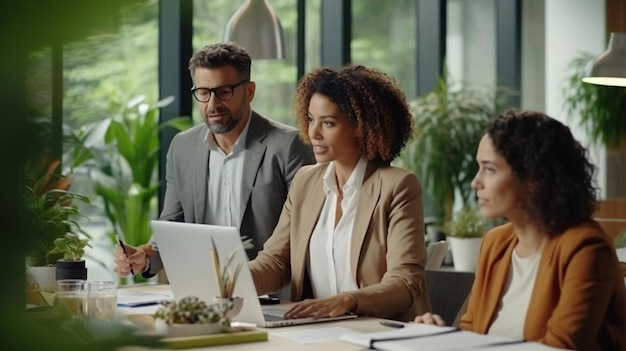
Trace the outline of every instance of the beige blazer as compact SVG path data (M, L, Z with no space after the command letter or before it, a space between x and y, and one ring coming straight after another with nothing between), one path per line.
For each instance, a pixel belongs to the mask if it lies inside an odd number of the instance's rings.
M556 347L580 350L626 350L626 291L614 248L609 238L595 222L588 222L549 238L545 243L525 321L523 334L525 340L538 341ZM512 252L518 241L511 224L507 224L491 230L484 237L475 278L467 311L462 317L460 327L480 333L487 333L498 311L510 269Z
M354 279L360 290L347 292L357 300L356 314L408 321L430 309L424 282L425 249L424 236L422 192L420 183L415 175L405 170L388 166L380 167L369 162L364 177L352 236L350 261ZM274 293L291 281L291 297L294 302L311 297L305 290L309 283L306 268L309 257L309 241L324 204L323 177L327 163L301 167L295 176L277 226L256 259L250 262L250 268L259 294Z

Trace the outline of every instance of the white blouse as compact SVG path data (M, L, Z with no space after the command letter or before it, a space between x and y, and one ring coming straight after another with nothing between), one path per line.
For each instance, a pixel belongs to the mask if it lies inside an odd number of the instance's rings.
M523 332L525 320L532 292L536 279L539 262L541 257L540 252L530 257L522 258L513 250L511 267L505 291L499 306L499 310L488 332L490 334L495 334L504 336L519 340L523 340Z
M344 291L357 290L357 285L353 278L352 270L350 266L350 247L355 218L360 191L367 164L367 160L361 157L343 188L343 198L341 202L342 216L335 227L336 208L338 192L334 166L334 162L330 162L324 175L324 189L326 197L319 219L314 229L310 240L309 249L308 271L310 276L314 298L323 298L335 295Z

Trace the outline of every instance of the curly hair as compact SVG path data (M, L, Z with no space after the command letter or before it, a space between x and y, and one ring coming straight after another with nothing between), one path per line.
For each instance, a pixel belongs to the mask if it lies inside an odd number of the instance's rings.
M215 43L204 47L193 55L189 61L188 69L189 68L192 79L197 67L208 68L214 68L232 65L237 71L240 79L250 79L251 63L251 57L244 49L234 43Z
M545 231L551 235L560 233L571 227L590 219L596 208L596 189L593 183L595 167L587 158L587 151L572 135L569 128L558 121L542 113L532 112L507 111L489 124L486 131L499 154L505 158L523 187L526 197L522 203L523 209L534 216Z
M293 113L298 125L300 136L306 143L310 144L310 139L308 135L308 110L311 97L315 94L323 95L333 102L356 126L361 148L361 153L367 160L388 165L397 157L413 133L414 122L405 96L395 79L381 71L359 65L349 65L342 68L319 68L310 72L300 80L293 101Z

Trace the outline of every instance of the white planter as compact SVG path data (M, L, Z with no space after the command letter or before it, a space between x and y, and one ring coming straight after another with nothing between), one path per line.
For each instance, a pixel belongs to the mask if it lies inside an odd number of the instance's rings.
M28 275L34 279L39 285L43 291L50 292L56 292L56 266L28 266L26 270Z
M228 299L229 298L214 297L213 299L213 303L215 304L222 303L225 301L231 300L233 302L233 306L231 310L227 312L226 313L226 318L231 321L240 313L243 306L243 298L241 297L235 297Z
M449 236L445 239L450 243L453 261L455 270L471 272L475 272L482 238L464 238Z
M221 332L221 327L219 323L201 324L167 324L163 319L155 319L155 332L157 334L169 337L179 337L194 336L215 334Z

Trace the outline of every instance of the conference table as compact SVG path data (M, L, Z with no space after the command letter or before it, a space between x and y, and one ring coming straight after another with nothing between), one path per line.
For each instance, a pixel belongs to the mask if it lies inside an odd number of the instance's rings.
M371 332L384 331L394 329L380 324L381 319L365 317L361 317L353 319L340 321L317 323L294 326L271 328L259 328L268 331L268 341L227 345L214 346L197 349L216 350L248 350L260 351L269 350L273 351L278 350L363 350L362 346L355 345L337 340L324 342L306 343L295 342L285 338L277 336L285 332L294 333L302 332L305 336L317 334L320 338L344 328L359 332ZM118 315L145 329L151 327L152 317L147 313L151 309L142 307L134 309L118 308ZM169 295L171 291L169 285L142 285L123 287L119 289L129 289L129 291Z
M192 348L195 350L252 350L256 351L293 350L367 350L370 343L376 343L376 348L383 350L451 350L464 349L498 351L550 351L561 350L537 343L518 341L495 335L484 335L449 327L439 327L423 324L410 324L402 328L393 328L380 323L386 320L369 317L359 317L351 319L339 321L307 324L303 325L272 328L256 328L267 332L268 340L264 341ZM152 315L160 305L152 305L135 308L118 308L118 317L126 322L135 324L138 328L138 333L154 335L154 322ZM169 297L173 296L169 285L151 285L126 286L118 289L118 305L120 301L120 296L131 294L143 294ZM142 347L124 347L124 351L146 350ZM346 342L339 339L340 335L351 342Z

